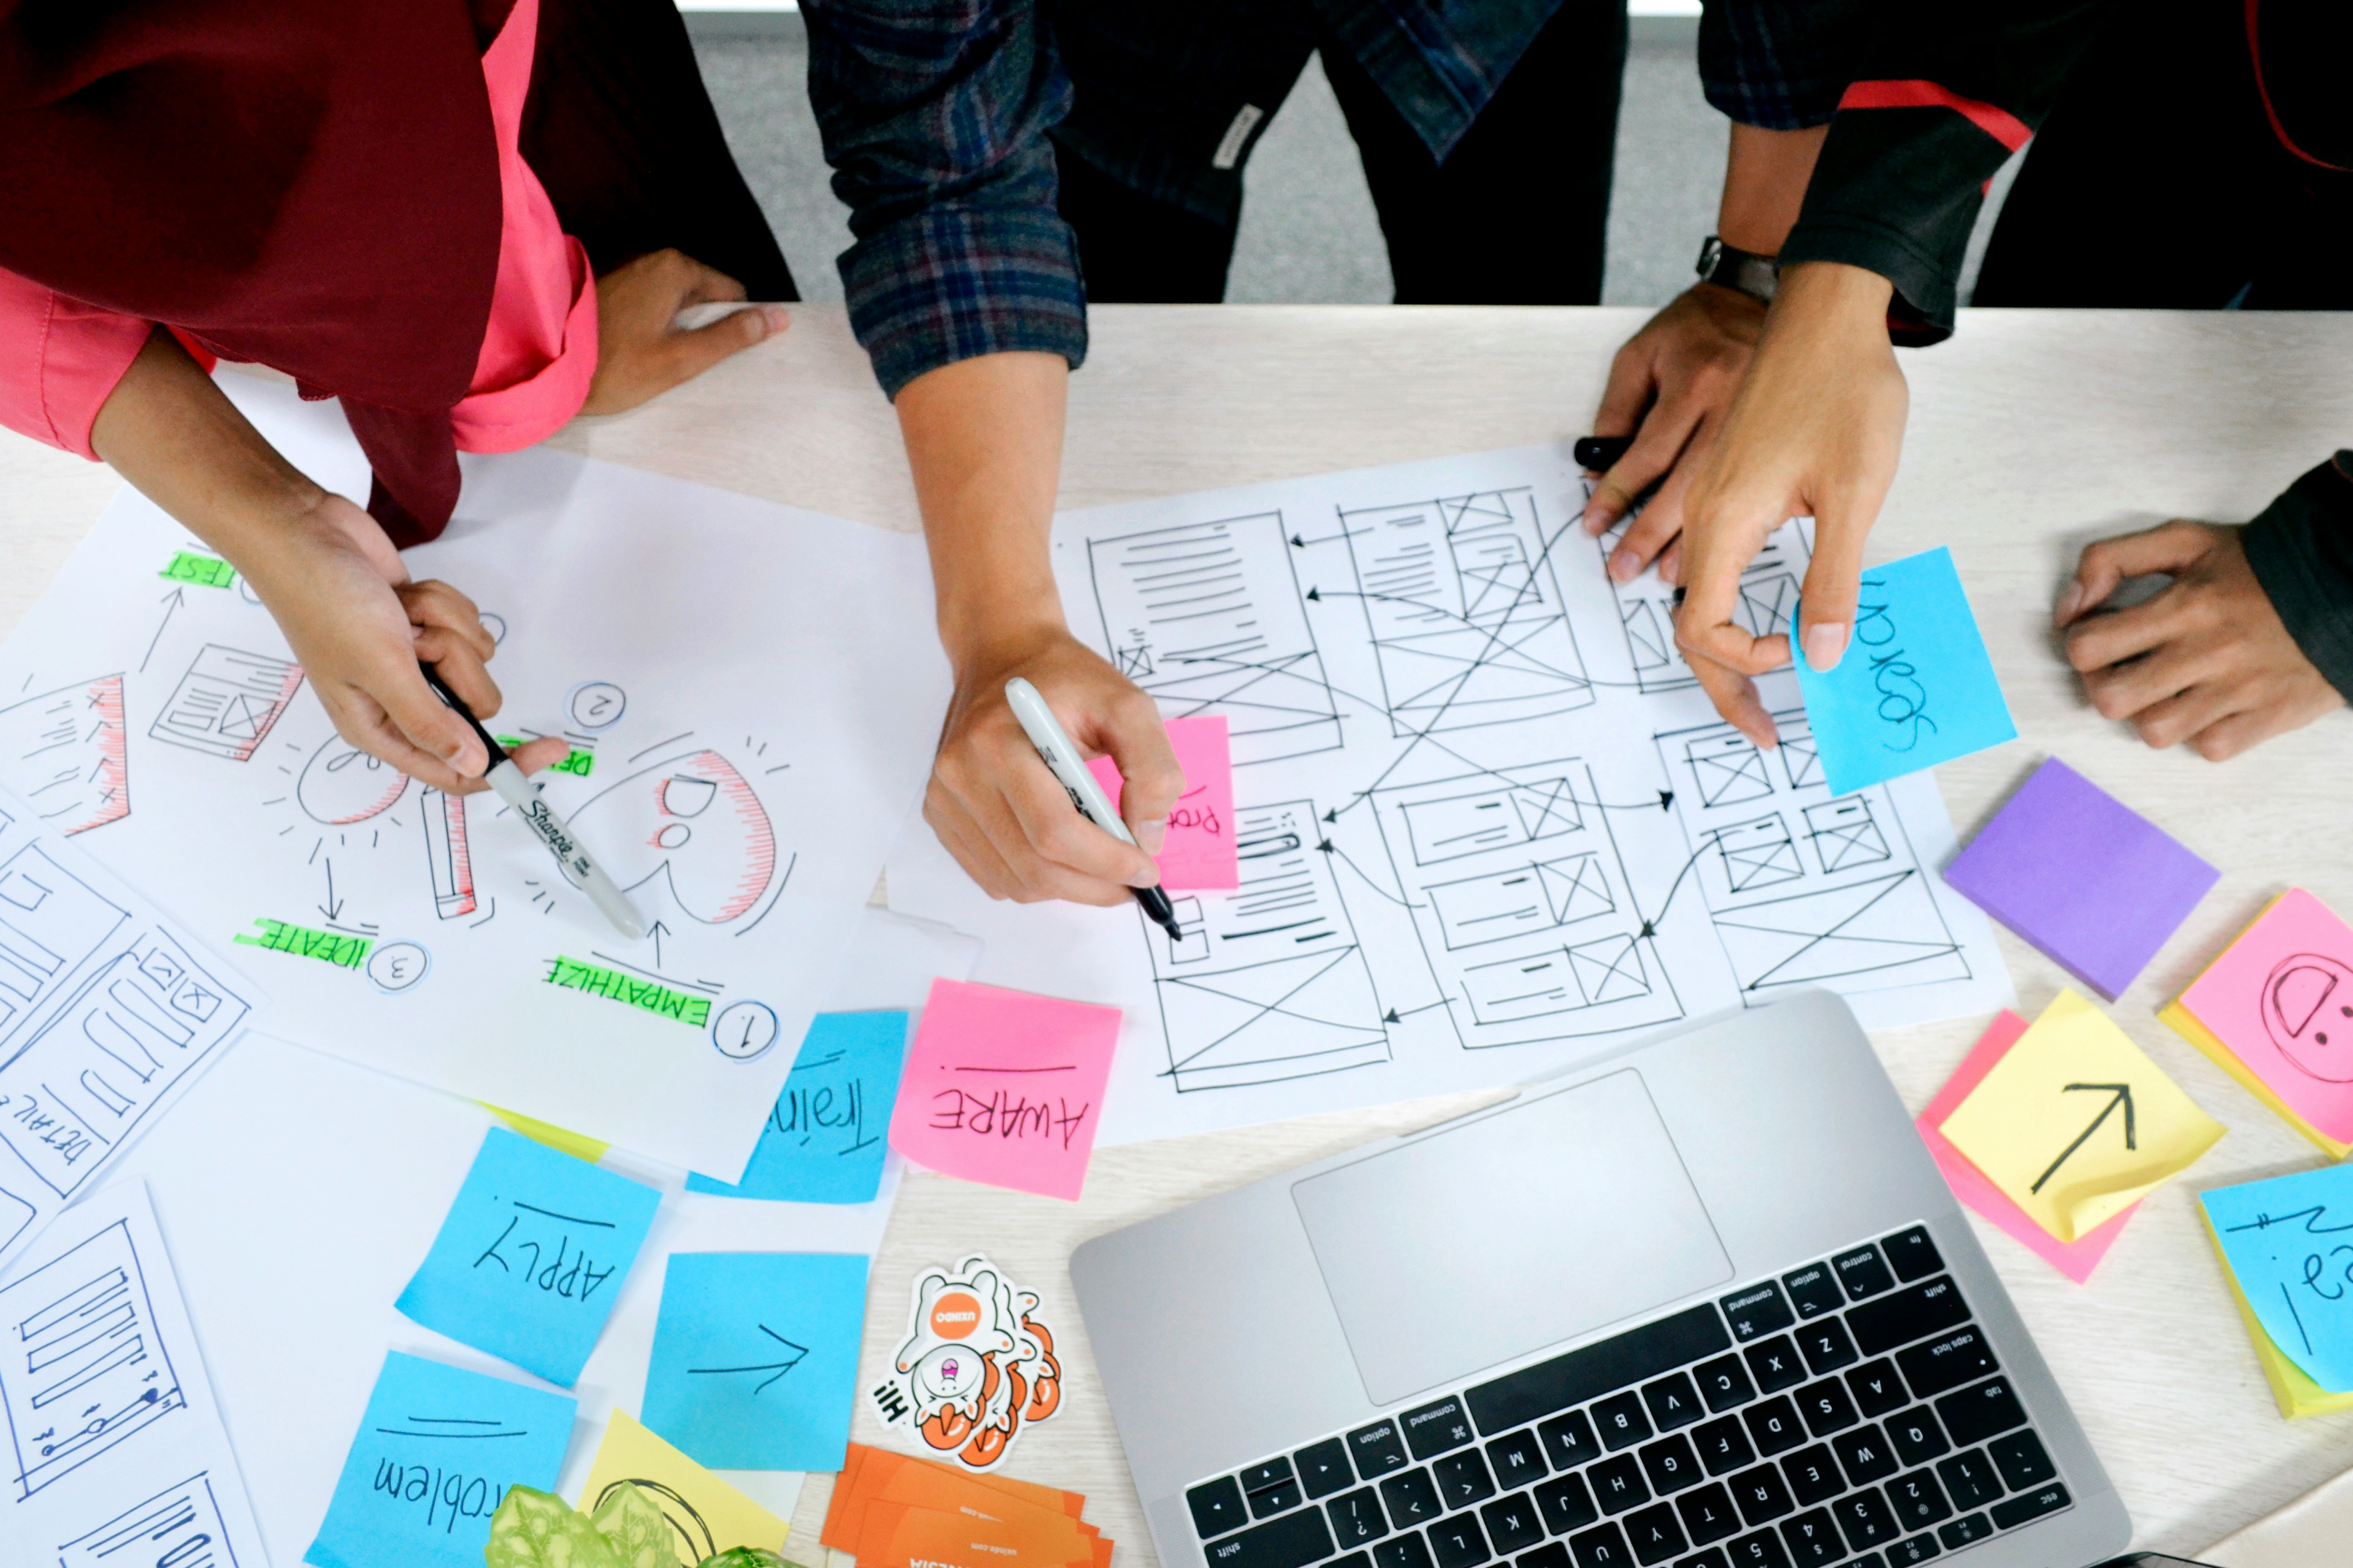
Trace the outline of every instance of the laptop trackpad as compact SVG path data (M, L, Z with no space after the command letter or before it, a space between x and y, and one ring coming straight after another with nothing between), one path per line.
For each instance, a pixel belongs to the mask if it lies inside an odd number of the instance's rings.
M1294 1184L1293 1194L1371 1402L1384 1405L1730 1279L1732 1265L1638 1070L1630 1068Z

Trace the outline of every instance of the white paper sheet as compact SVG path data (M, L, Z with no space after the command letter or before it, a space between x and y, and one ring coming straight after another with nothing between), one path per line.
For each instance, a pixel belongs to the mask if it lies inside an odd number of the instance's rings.
M93 1180L241 1029L260 998L252 985L41 820L35 806L0 788L0 1267L31 1245L50 1218L92 1187Z
M1762 754L1716 717L1672 646L1671 591L1651 575L1621 590L1601 570L1607 547L1577 526L1585 487L1565 451L1531 447L1063 514L1054 529L1054 564L1072 628L1158 700L1166 716L1223 712L1231 723L1241 890L1176 898L1187 939L1176 944L1134 910L990 903L917 821L894 852L887 874L891 905L985 937L982 981L1123 1007L1127 1016L1098 1142L1123 1142L1521 1080L1607 1051L1658 1026L1818 984L1841 992L1871 1027L1993 1010L2011 995L1986 921L1938 877L1955 840L1932 778L1925 773L1833 801L1820 781L1791 674L1761 679L1786 744ZM1744 575L1742 616L1759 633L1786 625L1810 556L1806 527L1789 523Z
M145 1185L132 1178L94 1194L41 1236L0 1281L0 1401L9 1446L0 1452L0 1538L16 1544L8 1562L87 1568L159 1563L179 1568L268 1568L269 1563Z
M253 1510L280 1563L295 1563L317 1531L384 1353L388 1347L544 1387L524 1372L416 1325L392 1305L432 1242L493 1117L473 1102L352 1065L251 1031L125 1159L123 1169L148 1179L251 1488ZM664 1257L673 1251L810 1251L872 1253L880 1247L903 1167L890 1161L877 1201L860 1206L785 1204L686 1194L683 1172L616 1151L602 1163L663 1189L662 1207L576 1388L580 1409L561 1484L570 1496L586 1479L607 1418L615 1405L638 1412L659 1307ZM978 949L972 941L871 910L851 921L853 959L825 1008L919 1007L934 973L964 978ZM787 1518L801 1479L793 1473L728 1473L730 1481Z
M506 698L494 733L569 736L585 773L545 773L545 795L659 924L647 940L624 942L494 796L429 793L341 742L265 608L159 510L126 489L0 653L0 773L82 847L233 957L277 999L272 1032L435 1086L513 1108L728 1180L739 1173L889 848L919 796L948 689L920 540L628 469L536 450L467 462L467 489L447 534L406 556L416 576L446 578L477 601L501 646L491 669ZM231 375L223 384L280 449L332 489L364 496L366 469L334 404L301 405L290 388Z

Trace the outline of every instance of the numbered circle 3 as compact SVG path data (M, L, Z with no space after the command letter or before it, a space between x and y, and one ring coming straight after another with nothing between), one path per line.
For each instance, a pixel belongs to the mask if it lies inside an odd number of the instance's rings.
M425 978L432 965L429 952L420 944L408 940L380 943L371 951L364 969L370 981L385 993L396 994L411 989Z
M776 1042L780 1026L773 1008L756 1001L739 1000L722 1008L711 1026L712 1044L722 1055L736 1060L752 1060L764 1055Z

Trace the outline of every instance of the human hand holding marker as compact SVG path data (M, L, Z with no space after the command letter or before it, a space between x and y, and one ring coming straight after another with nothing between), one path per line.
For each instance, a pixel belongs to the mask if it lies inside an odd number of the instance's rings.
M1110 804L1077 749L1033 684L1017 676L1008 682L1005 695L1012 711L1041 759L1068 795L1079 815L1123 843L1134 847L1137 842ZM1166 931L1173 942L1182 942L1183 934L1165 891L1155 885L1134 888L1134 897L1150 917Z

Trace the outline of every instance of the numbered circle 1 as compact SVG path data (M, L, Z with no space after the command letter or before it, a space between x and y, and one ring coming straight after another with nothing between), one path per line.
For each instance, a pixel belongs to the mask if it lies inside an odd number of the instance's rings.
M370 952L365 967L368 978L379 990L388 994L398 994L412 988L424 979L429 971L431 963L429 952L420 944L407 940L380 943Z
M620 687L609 681L590 681L574 687L567 697L566 710L573 722L584 731L601 731L618 721L626 710L626 693Z
M743 1000L729 1004L719 1012L712 1026L712 1044L721 1054L735 1060L752 1060L765 1054L775 1044L780 1026L773 1008L755 1001Z

